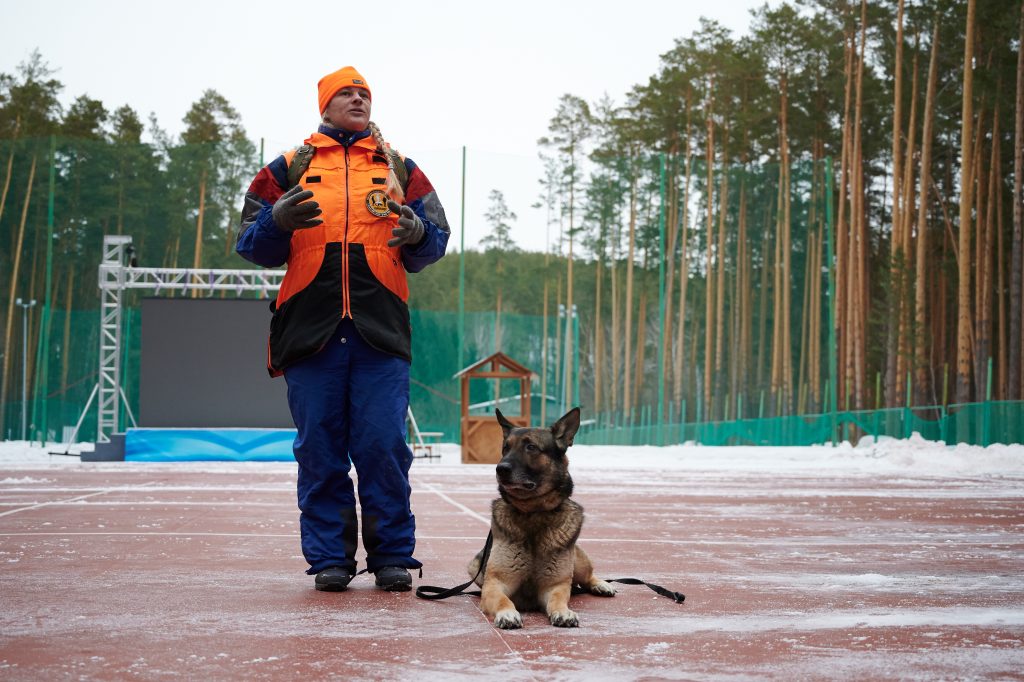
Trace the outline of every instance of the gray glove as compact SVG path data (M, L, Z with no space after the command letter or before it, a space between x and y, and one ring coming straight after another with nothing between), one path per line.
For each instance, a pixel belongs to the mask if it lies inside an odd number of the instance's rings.
M393 238L387 242L389 248L408 244L415 246L424 238L425 228L422 221L409 206L398 204L392 200L388 200L388 208L399 217L398 226L392 229Z
M306 201L314 196L313 191L305 190L297 184L282 195L272 207L272 217L276 225L282 230L290 232L320 225L323 221L317 218L322 212L317 201Z

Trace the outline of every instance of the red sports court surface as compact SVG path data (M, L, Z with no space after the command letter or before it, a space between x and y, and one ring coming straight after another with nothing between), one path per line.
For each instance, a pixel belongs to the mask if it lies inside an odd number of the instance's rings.
M575 629L553 628L541 614L526 614L522 631L496 631L483 616L474 596L435 602L376 591L365 574L344 593L315 592L298 549L294 464L65 464L0 467L0 680L459 679L551 680L556 679L1021 679L1024 666L1024 480L1018 477L951 478L906 476L574 469L577 497L588 512L581 541L603 577L640 577L687 594L681 606L641 586L622 586L613 600L586 595L572 599L582 625ZM412 473L423 584L450 586L466 581L464 564L482 546L495 487L492 467L415 462Z

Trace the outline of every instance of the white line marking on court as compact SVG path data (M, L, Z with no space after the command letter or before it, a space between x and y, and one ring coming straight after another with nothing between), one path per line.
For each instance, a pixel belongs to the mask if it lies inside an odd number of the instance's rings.
M76 531L62 532L48 531L46 532L22 532L0 533L0 537L27 537L50 536L68 537L77 536L153 536L176 537L239 537L262 538L298 538L299 532L278 534L266 533L241 533L219 532L164 532L130 531Z
M33 510L58 504L67 504L81 501L82 500L100 495L107 494L109 490L103 490L89 494L80 496L70 500L58 500L40 503L3 512L0 512L0 517L6 516L24 511Z
M289 533L218 532L150 531L24 531L22 532L0 532L0 537L79 536L155 536L178 537L205 536L216 537L284 537L291 538L299 536L299 532ZM418 535L417 540L447 540L456 541L479 542L480 537L446 536L430 536Z
M247 486L243 484L228 486L220 486L214 485L200 486L161 485L152 482L147 484L124 486L116 486L104 488L102 492L122 492L126 493L137 492L155 493L184 492L254 493L261 492L277 493L281 492L294 494L294 484L284 485L276 487ZM6 487L0 486L0 493L73 493L88 490L96 490L96 486L76 487Z
M482 515L476 512L462 504L456 501L440 490L431 484L423 482L417 481L416 485L420 485L426 488L465 513L473 517L490 526L490 518Z
M294 501L275 503L252 502L244 500L231 500L220 502L199 501L193 500L180 501L172 500L167 501L157 500L117 501L104 500L88 502L70 501L52 502L46 503L52 506L86 506L94 508L101 507L154 507L158 508L171 507L259 507L276 508L287 507L291 509L295 508ZM0 503L0 508L7 507L19 507L24 505L16 503Z

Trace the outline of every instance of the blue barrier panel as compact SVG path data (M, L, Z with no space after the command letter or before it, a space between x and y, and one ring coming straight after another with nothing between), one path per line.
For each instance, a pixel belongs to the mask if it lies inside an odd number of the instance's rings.
M296 434L295 429L257 429L251 428L219 429L197 428L133 428L127 430L125 438L125 461L160 462L187 461L294 461L292 447Z

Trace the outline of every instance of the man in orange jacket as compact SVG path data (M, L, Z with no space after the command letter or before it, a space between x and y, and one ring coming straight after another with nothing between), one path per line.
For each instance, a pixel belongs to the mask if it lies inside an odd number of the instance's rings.
M411 339L406 272L418 272L444 255L450 230L442 207L428 179L415 163L393 151L370 120L371 92L364 78L351 66L324 76L317 85L321 125L300 150L280 155L258 173L247 192L236 251L246 259L265 267L288 266L273 311L268 348L268 370L272 376L285 375L290 409L298 431L293 450L298 464L298 496L302 549L317 590L343 591L356 572L357 523L355 491L348 472L356 465L366 565L379 588L395 592L412 589L408 569L422 566L414 557L415 521L411 511L408 472L413 457L405 441L405 421L408 408Z

